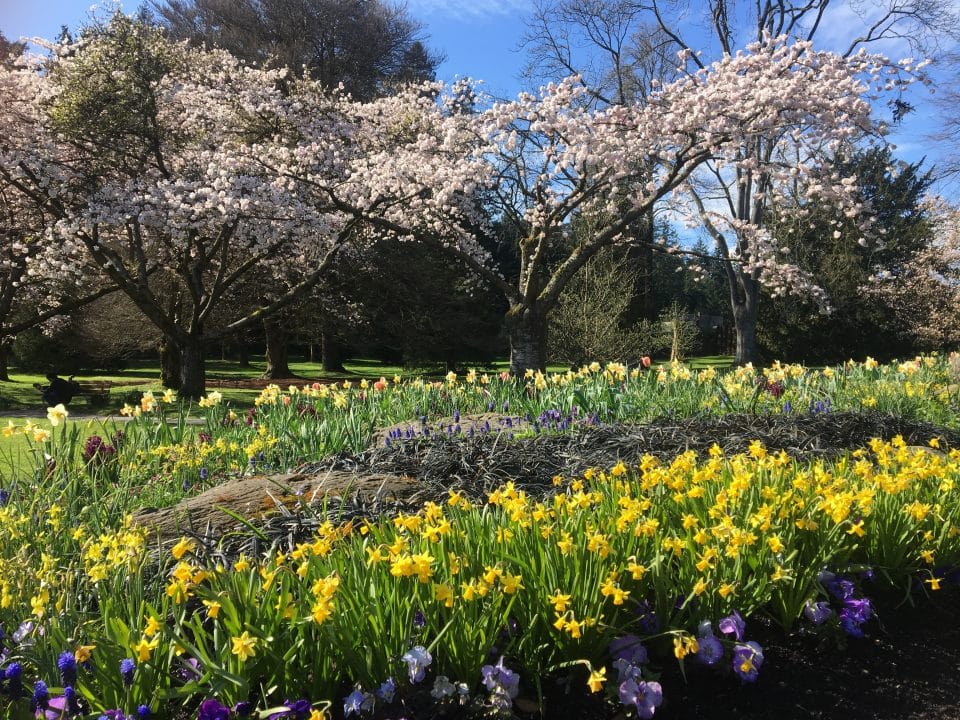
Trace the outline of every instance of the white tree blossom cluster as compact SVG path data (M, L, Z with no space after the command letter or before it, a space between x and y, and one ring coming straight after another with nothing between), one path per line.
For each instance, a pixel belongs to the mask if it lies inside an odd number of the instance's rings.
M869 208L860 204L855 180L834 174L826 160L846 145L882 135L886 129L871 116L872 97L911 81L913 67L863 52L847 57L815 50L810 43L771 37L651 91L641 103L596 109L582 101L583 88L575 77L482 109L464 106L472 90L431 84L409 88L389 97L362 102L284 70L253 69L222 51L207 51L168 41L161 33L120 16L77 43L50 47L50 56L0 70L0 184L35 208L29 255L30 274L84 285L111 284L121 289L185 356L195 359L211 313L230 288L254 271L270 270L277 286L255 314L236 318L224 331L235 330L301 296L343 244L372 231L443 246L503 292L512 305L508 319L515 368L541 366L545 318L570 279L601 247L618 241L629 224L662 201L692 212L703 202L695 187L697 171L709 166L717 179L751 185L756 215L801 187L806 197L859 221L869 233ZM742 213L711 215L717 232L733 232L738 239L733 256L744 270L776 292L815 291L816 281L793 267L772 239ZM519 282L510 282L495 270L479 239L493 213L521 229ZM557 241L577 214L606 218L557 261ZM182 378L192 394L204 380L193 373Z

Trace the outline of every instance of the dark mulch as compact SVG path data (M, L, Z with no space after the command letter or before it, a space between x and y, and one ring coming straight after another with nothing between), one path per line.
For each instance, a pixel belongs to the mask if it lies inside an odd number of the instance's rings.
M902 597L877 599L878 619L865 626L868 637L848 640L845 647L809 634L783 638L781 631L748 627L764 646L765 662L756 685L742 685L729 673L721 674L695 667L688 675L689 682L685 684L676 669L670 667L663 680L666 703L657 717L666 720L719 720L729 718L745 720L828 720L854 718L861 720L956 720L960 715L960 591L954 586L916 599L914 605L900 605Z
M666 459L691 449L704 458L712 445L717 444L728 454L746 451L751 441L760 440L770 451L784 450L799 459L832 458L868 444L871 438L891 439L901 434L908 445L925 445L933 437L939 437L943 448L960 447L960 432L927 423L878 413L868 414L840 412L815 415L730 415L719 418L658 419L639 425L581 425L564 433L548 433L510 440L501 432L467 438L455 435L397 441L388 446L380 445L358 455L347 455L302 467L298 473L332 469L415 477L426 486L456 487L475 492L490 489L508 480L527 486L550 486L550 480L555 474L576 475L591 467L610 467L618 461L637 462L646 452Z

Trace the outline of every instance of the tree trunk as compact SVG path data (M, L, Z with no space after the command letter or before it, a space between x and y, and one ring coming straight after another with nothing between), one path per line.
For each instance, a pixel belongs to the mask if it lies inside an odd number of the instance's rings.
M514 375L522 375L528 369L544 371L546 366L547 328L546 319L538 308L520 305L513 305L507 314L505 323L510 341L510 372Z
M237 342L238 366L241 368L248 368L250 364L249 359L249 352L245 340L242 338L238 338Z
M735 299L733 303L734 327L736 344L735 355L735 365L742 365L758 362L758 351L756 341L756 333L758 314L758 303L759 287L757 282L751 278L741 274L739 285L741 292L739 297Z
M202 341L200 337L191 337L179 346L180 372L180 386L178 390L181 396L192 399L198 399L205 394L205 368Z
M277 379L294 377L288 365L288 336L279 320L264 320L264 326L266 341L266 369L261 378L266 379Z
M345 349L338 339L331 334L324 332L321 337L322 366L324 371L331 372L344 372Z
M10 382L9 371L9 357L13 339L14 338L6 337L0 338L0 381L5 382Z
M173 341L169 337L164 337L161 341L159 348L160 354L160 381L162 387L179 390L181 386L181 366L179 350Z
M631 227L634 237L627 250L625 259L629 268L636 270L636 281L633 294L627 313L626 322L632 326L641 320L656 321L657 317L654 271L654 254L653 245L655 229L652 210L637 220Z

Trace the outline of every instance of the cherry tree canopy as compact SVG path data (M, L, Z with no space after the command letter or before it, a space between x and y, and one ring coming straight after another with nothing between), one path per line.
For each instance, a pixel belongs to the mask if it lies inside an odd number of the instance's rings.
M514 286L494 277L512 304L508 315L513 371L545 366L545 318L572 276L602 247L618 240L628 225L664 199L681 208L703 203L688 184L693 172L709 163L719 172L734 172L739 183L755 185L751 212L761 214L766 202L777 202L783 186L802 187L807 197L829 205L869 226L868 209L859 202L855 178L838 177L828 160L843 145L883 134L886 128L871 115L871 96L910 79L901 77L912 68L892 65L883 57L860 52L847 57L815 50L809 42L787 43L784 38L768 38L654 90L643 103L594 109L579 99L585 90L575 77L544 88L539 96L524 93L515 102L499 103L477 117L478 134L486 141L474 154L485 158L496 173L495 188L503 211L522 229L519 282ZM771 239L747 221L731 220L737 232L751 239L733 259L777 292L813 287L811 280L790 263ZM582 239L557 261L557 242L576 213L602 218L593 236ZM759 155L743 151L760 143L767 149Z
M202 342L212 337L206 326L227 290L254 273L270 272L275 287L260 307L227 323L218 333L236 332L304 295L319 278L342 243L369 228L370 219L402 235L421 229L434 234L454 230L472 166L455 162L449 152L457 140L441 133L442 113L429 92L413 92L364 104L325 90L313 80L290 77L286 70L253 70L223 51L204 51L168 41L160 31L119 15L75 43L51 48L51 57L4 72L0 84L5 142L0 153L0 179L47 215L46 242L28 272L46 278L68 278L83 285L103 279L119 286L161 331L180 358L180 390L193 397L203 392Z

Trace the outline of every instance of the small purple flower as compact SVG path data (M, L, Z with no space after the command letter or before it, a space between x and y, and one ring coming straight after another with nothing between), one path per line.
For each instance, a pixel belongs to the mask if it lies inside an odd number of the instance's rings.
M641 639L635 635L631 634L612 639L608 647L609 653L614 660L619 659L626 660L629 664L641 665L646 663L648 659L647 651L643 645Z
M396 683L392 677L384 681L376 691L376 697L385 703L388 704L392 703L396 690Z
M612 662L612 666L617 670L618 674L617 682L622 683L628 679L639 679L643 676L641 668L622 658L618 658Z
M744 644L739 643L734 647L733 668L736 674L745 682L754 682L757 678L764 659L763 653L761 647L755 641L750 641Z
M423 628L426 624L426 619L422 611L418 609L415 612L413 620L413 624L415 628Z
M45 720L59 720L65 717L80 715L81 709L74 688L68 685L63 688L63 695L59 696L51 697L46 710L41 712L36 712L36 717Z
M345 698L344 705L344 717L349 717L354 714L359 716L365 700L365 694L360 689L356 689Z
M61 680L63 686L72 685L76 682L77 676L77 665L74 653L69 651L65 651L58 656L57 665Z
M6 489L0 488L0 506L6 505L9 500L10 494Z
M715 665L723 657L723 647L719 640L712 634L703 636L698 639L698 649L696 655L697 659L704 664L710 666Z
M638 604L636 611L640 628L643 633L649 635L653 635L659 633L659 620L649 601L644 600Z
M218 700L213 697L202 702L199 709L197 720L229 720L230 710Z
M839 600L845 600L853 596L854 586L850 580L842 578L836 578L829 580L826 584L826 588L832 596Z
M30 711L35 712L38 710L44 710L48 707L50 698L48 688L45 682L41 680L37 680L34 686L34 690L30 704Z
M124 685L128 687L132 685L134 676L135 664L131 658L126 658L120 661L120 673Z
M31 621L25 621L19 625L17 629L12 635L12 639L15 644L19 643L31 634L35 628L35 624Z
M720 620L718 624L719 630L725 634L732 634L737 641L741 641L745 630L745 621L735 609L732 614Z
M401 659L407 663L410 680L411 683L417 683L423 680L426 669L432 661L432 655L422 646L415 646L404 654Z
M646 720L652 718L656 710L662 703L662 686L656 682L649 682L633 679L628 679L620 685L619 694L622 705L635 707L639 718Z
M849 598L844 601L844 607L839 614L839 619L841 627L849 636L860 638L864 636L860 626L869 620L873 615L872 607L868 598L858 599Z
M233 708L233 713L239 718L245 718L251 716L254 710L254 703L247 701L243 701L235 704Z
M833 612L828 603L823 601L814 603L808 600L803 611L806 618L815 625L820 625L827 621L833 614Z
M65 704L65 708L68 714L73 715L81 714L81 710L75 689L69 685L63 688L63 699Z
M142 704L137 707L136 714L138 720L149 720L151 713L149 706Z
M518 696L520 678L518 674L508 668L504 664L504 658L501 656L498 662L495 666L491 665L484 665L481 670L481 674L483 682L488 691L494 692L499 688L512 700Z
M294 720L306 720L312 709L312 703L307 699L300 699L296 701L285 700L283 704L285 709L268 716L268 720L279 720L282 718L291 718Z
M855 599L851 598L844 601L844 611L846 611L859 622L863 623L872 618L873 614L872 605L868 598Z
M10 697L17 700L23 694L22 677L22 665L18 662L12 662L5 668L4 677L7 683L7 692Z

